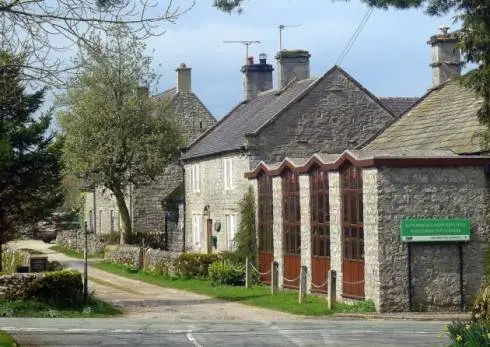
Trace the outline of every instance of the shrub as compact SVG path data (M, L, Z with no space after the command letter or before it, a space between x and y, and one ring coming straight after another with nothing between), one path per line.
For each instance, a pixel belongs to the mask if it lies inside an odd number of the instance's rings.
M234 240L236 247L236 255L243 261L248 257L252 263L256 265L257 247L256 224L255 209L256 209L254 193L252 187L250 187L240 202L240 221L237 233Z
M2 252L2 274L8 274L16 272L17 267L28 263L28 258L29 256L27 252L9 249L4 249Z
M60 271L64 268L63 267L60 262L56 261L50 261L48 267L48 271Z
M37 279L33 282L29 292L29 296L43 302L56 307L79 307L83 301L83 289L82 276L78 271L70 270L61 270L63 271L48 272L41 278Z
M486 325L480 322L467 322L461 321L459 322L454 322L448 325L447 329L450 340L451 341L450 346L454 347L473 346L490 346L489 330Z
M481 321L485 322L490 320L490 285L488 285L482 288L481 288L475 299L474 304L472 310L472 317L473 321Z
M107 244L112 245L119 245L120 243L120 233L118 232L109 232L111 233L104 234L101 236L101 240L107 242Z
M209 277L213 285L243 285L245 278L245 266L225 260L219 260L212 263L209 268Z
M146 247L154 249L164 249L164 233L158 232L145 232L139 231L133 233L131 241L131 245L139 245L143 247Z
M180 254L178 258L174 260L174 265L175 275L185 278L190 278L194 277L201 278L208 278L208 269L211 264L217 260L218 260L218 256L215 254L208 254L188 253Z

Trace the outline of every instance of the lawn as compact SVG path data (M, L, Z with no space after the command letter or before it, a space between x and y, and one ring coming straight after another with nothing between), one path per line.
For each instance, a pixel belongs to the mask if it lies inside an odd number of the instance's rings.
M6 300L0 300L0 317L24 317L47 318L100 318L120 315L121 311L116 307L97 298L91 297L88 306L85 308L54 308L45 303L33 299L23 300L16 300L12 301Z
M209 280L171 278L144 271L136 272L135 270L123 265L107 263L102 263L92 265L98 268L121 276L154 284L164 287L184 290L228 301L234 301L249 305L295 314L313 316L319 316L328 315L333 313L358 312L370 312L374 311L374 304L370 301L362 301L352 305L341 303L337 303L337 307L333 311L328 308L326 300L318 296L308 295L303 305L298 303L298 293L294 291L282 291L272 297L269 286L256 285L251 289L239 286L212 286Z
M5 332L0 330L0 347L14 347L19 345L16 342L9 334Z
M66 248L59 246L53 246L49 248L49 249L65 254L65 255L73 258L84 259L84 253L72 249ZM100 256L90 255L89 253L88 258L96 258Z

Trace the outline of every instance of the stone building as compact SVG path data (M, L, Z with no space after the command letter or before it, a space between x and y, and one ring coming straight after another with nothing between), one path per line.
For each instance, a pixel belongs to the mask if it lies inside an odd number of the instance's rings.
M337 274L336 292L339 299L372 299L379 311L416 311L459 310L468 305L482 283L488 240L488 193L490 156L484 156L488 151L480 135L485 129L478 121L477 112L481 103L474 92L463 87L455 77L460 72L459 53L454 49L457 41L454 35L444 31L429 41L433 48L433 87L399 118L358 149L337 154L320 153L301 159L286 159L275 164L263 162L247 175L254 183L257 199L259 258L261 268L269 270L271 258L279 263L279 281L281 286L297 288L300 266L307 266L307 289L326 293L327 270L334 269ZM402 239L403 224L414 222L431 226L423 232L437 232L441 235ZM469 240L444 236L459 229L462 220L469 225Z
M265 55L261 54L256 64L251 57L241 69L244 79L244 100L207 132L191 144L182 157L185 168L185 195L186 207L185 218L186 248L201 252L213 252L233 249L233 241L239 222L239 203L250 185L244 174L261 161L274 162L287 157L298 157L310 155L321 150L334 153L359 146L395 120L401 112L415 102L416 98L377 98L337 65L320 77L311 78L309 72L309 52L300 50L296 51L281 51L276 57L278 64L278 80L280 84L276 89L271 89L273 68L266 60Z
M181 251L183 247L183 185L183 170L178 162L167 167L164 174L148 185L142 185L135 187L129 187L127 194L127 202L134 231L163 234L161 247L174 251ZM173 113L187 144L192 142L204 132L215 124L216 120L192 90L191 85L191 69L182 63L176 70L177 74L177 83L175 87L152 97L157 102L166 103ZM115 199L109 190L97 188L95 202L93 193L86 193L85 220L90 221L89 228L99 233L119 232L121 228L119 213ZM96 214L92 213L95 208Z

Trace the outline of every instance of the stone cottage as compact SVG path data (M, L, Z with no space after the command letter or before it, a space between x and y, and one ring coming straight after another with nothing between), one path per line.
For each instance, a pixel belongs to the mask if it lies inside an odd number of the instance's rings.
M429 41L433 48L433 88L403 115L360 149L337 154L319 153L303 159L286 159L276 164L261 163L247 176L253 180L258 199L258 243L272 244L272 252L258 251L263 270L270 268L270 256L279 263L279 281L281 286L296 288L301 265L308 269L307 281L309 290L326 293L326 272L331 269L337 272L336 292L339 299L372 299L379 311L463 310L480 287L484 270L483 264L488 242L488 190L490 158L479 134L485 130L476 117L481 102L474 92L463 87L458 80L447 79L459 75L460 68L459 53L455 48L457 37L444 31ZM410 224L417 225L414 236L401 237Z
M256 64L251 57L241 69L244 79L244 100L207 132L191 144L182 157L185 169L185 198L186 204L185 219L186 249L200 252L214 252L234 249L233 240L239 224L239 203L250 185L244 174L261 161L270 162L281 160L286 156L295 157L307 156L322 150L334 153L359 146L395 120L401 112L415 102L416 98L377 98L337 65L320 77L310 78L309 55L307 51L284 51L277 53L279 87L272 89L273 66L267 63L265 55L261 54Z
M164 174L148 185L143 185L136 187L129 187L127 194L127 202L134 231L155 233L163 235L160 247L174 251L181 251L183 246L182 220L183 212L183 168L178 162L168 167ZM173 113L187 142L190 143L215 124L216 120L197 96L191 89L191 68L182 63L176 70L177 74L177 83L175 87L152 97L157 102L165 102ZM109 191L100 187L96 189L95 200L93 193L86 193L85 220L89 221L89 229L102 234L121 231L121 224L115 199Z

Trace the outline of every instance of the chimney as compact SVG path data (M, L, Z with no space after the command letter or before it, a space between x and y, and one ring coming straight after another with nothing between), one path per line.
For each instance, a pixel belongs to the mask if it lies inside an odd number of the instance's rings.
M293 80L301 80L306 79L310 77L310 72L309 59L311 56L308 51L302 50L283 50L277 53L276 58L278 62L278 82L279 88L284 88L287 84Z
M177 92L182 92L187 93L191 92L191 68L188 68L185 63L181 63L179 67L176 69L177 73Z
M272 74L273 68L271 64L267 64L266 58L267 60L266 54L259 54L259 63L255 65L253 57L248 57L247 64L240 69L244 76L244 99L249 100L255 97L259 93L273 88L273 78Z
M432 78L433 88L452 78L460 75L462 66L459 49L455 46L459 43L459 39L457 33L448 33L449 27L440 27L441 33L430 37L428 44L432 46L432 62L430 65L432 68Z

